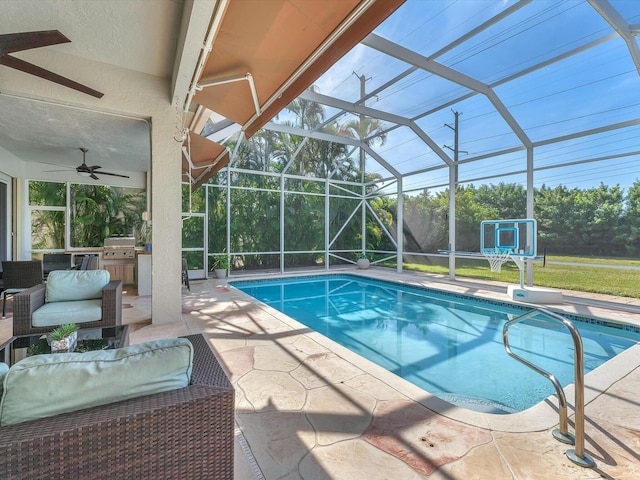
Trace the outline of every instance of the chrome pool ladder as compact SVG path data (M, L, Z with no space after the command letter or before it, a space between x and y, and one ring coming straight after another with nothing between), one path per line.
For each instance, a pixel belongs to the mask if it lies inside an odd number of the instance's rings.
M578 330L571 321L560 315L543 308L538 308L506 322L503 328L503 341L506 352L512 357L547 378L554 385L559 402L559 428L553 431L553 437L564 443L575 445L574 449L567 450L566 454L569 459L580 466L591 468L595 466L595 462L584 450L584 356L582 340ZM510 347L508 337L508 329L513 325L529 319L540 314L550 320L562 323L570 332L574 343L575 407L575 437L568 432L567 405L566 397L561 385L555 376L513 352Z

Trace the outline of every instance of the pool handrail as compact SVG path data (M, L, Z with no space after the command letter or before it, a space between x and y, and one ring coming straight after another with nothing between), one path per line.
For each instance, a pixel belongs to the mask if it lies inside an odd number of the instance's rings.
M564 443L575 444L575 448L567 450L566 454L569 459L580 466L591 468L595 466L595 462L584 450L584 356L582 339L578 330L570 320L556 313L541 307L539 307L506 322L503 328L503 341L506 352L512 357L550 380L554 387L559 401L559 413L560 417L559 428L553 431L553 437ZM508 335L508 330L512 325L522 322L540 313L554 321L562 323L570 332L574 343L575 409L575 438L568 433L567 403L563 388L555 376L513 352L509 344Z

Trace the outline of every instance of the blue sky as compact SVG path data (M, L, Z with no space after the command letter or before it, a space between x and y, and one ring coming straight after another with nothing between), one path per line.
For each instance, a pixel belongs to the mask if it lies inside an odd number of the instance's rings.
M425 57L436 55L434 60L491 86L522 70L612 34L612 28L587 2L576 0L560 1L536 0L480 34L449 51L438 52L455 40L516 3L512 1L464 0L409 0L374 32ZM589 50L566 58L503 84L493 85L496 94L531 140L538 142L610 124L640 118L640 78L625 43L619 37L609 39ZM460 112L460 160L522 145L520 141L486 96L476 94L451 105L441 106L470 92L467 88L419 69L366 102L368 106L413 119L431 109L432 113L415 121L440 147L453 145L453 131L444 124L453 125L453 110ZM584 188L605 184L627 187L640 176L640 156L610 157L640 150L640 126L626 128L535 148L536 167L545 167L584 160L603 159L584 164L540 171L535 174L535 186L542 184ZM408 68L409 64L359 44L315 83L321 93L354 102L359 98L360 82L356 76L365 75L367 92L371 92ZM408 128L400 128L388 133L386 145L374 149L403 173L441 165L442 161ZM460 179L475 183L525 182L524 174L514 174L500 178L481 180L487 176L521 171L526 168L526 154L522 151L460 166ZM405 179L406 186L419 188L447 183L447 170L441 169ZM640 23L640 0L614 0L610 2L630 24ZM369 166L386 176L385 172L370 159ZM326 107L326 118L338 111Z

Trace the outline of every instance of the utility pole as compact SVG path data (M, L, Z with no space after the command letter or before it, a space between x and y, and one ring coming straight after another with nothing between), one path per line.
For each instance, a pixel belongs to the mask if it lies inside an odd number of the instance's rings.
M454 175L456 187L458 183L458 174L459 148L459 117L462 113L457 111L453 111L454 115L454 127L448 124L444 124L454 131L454 144L453 148L446 145L443 147L453 151L454 157L454 165L455 173ZM464 151L463 153L469 153Z
M366 96L366 82L373 77L366 78L366 75L358 75L355 71L351 72L359 79L360 83L360 100ZM360 147L360 162L361 180L364 184L365 158L365 151ZM360 128L358 134L360 137L366 133L362 131L365 115L361 114L359 115L360 123ZM363 141L363 138L359 138L359 140Z
M456 215L456 193L458 182L459 139L459 120L460 112L454 111L454 127L444 124L454 131L454 144L453 148L445 145L444 147L453 151L454 155L454 162L449 168L449 279L455 280L455 266L456 234L455 223Z
M363 253L366 249L366 193L364 185L365 175L365 151L361 146L359 150L360 170L361 174L362 194L361 219L362 224L361 241L361 250ZM371 79L371 77L368 78L364 75L358 75L354 70L353 73L360 81L360 99L364 98L366 94L366 81ZM358 132L359 140L363 142L363 137L365 133L363 130L364 126L365 118L364 114L359 114L359 127Z

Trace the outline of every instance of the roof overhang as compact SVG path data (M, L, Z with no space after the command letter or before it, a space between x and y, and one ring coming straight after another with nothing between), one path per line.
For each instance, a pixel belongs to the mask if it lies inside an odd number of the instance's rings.
M320 1L298 0L246 0L238 2L221 0L213 19L209 37L211 46L205 45L203 59L196 73L187 103L194 102L240 125L246 137L250 137L284 108L402 4L406 0L326 0Z

